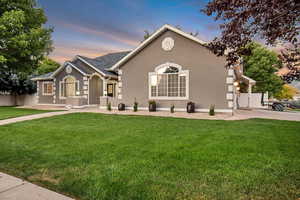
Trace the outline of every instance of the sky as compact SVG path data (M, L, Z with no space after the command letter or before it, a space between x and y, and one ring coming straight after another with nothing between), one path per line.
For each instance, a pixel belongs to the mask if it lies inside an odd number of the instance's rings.
M81 55L93 58L99 56L112 52L132 50L142 41L145 29L151 32L156 30L166 23L175 26L179 26L184 32L199 32L198 38L205 41L209 41L219 34L218 24L213 19L200 12L200 9L204 7L208 0L38 0L38 5L44 9L48 19L46 27L53 27L54 31L52 35L54 50L50 55L51 58L61 63L71 59L77 55Z

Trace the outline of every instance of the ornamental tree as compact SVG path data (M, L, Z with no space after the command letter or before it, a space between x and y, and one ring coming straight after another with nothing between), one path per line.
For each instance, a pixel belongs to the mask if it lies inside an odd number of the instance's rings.
M294 0L242 0L211 0L202 11L209 16L214 16L214 20L221 20L221 36L215 39L209 44L209 48L216 54L219 56L224 55L226 50L230 50L227 56L227 66L235 65L238 62L240 54L247 54L247 52L240 52L247 44L255 39L261 39L267 45L275 45L278 41L290 43L292 45L291 50L297 54L290 55L285 59L286 65L290 69L290 73L286 76L282 78L288 82L295 80L300 79L299 69L293 65L295 60L300 60L299 51L293 51L293 49L299 49L300 11L300 1Z
M282 90L283 82L280 77L275 74L282 65L280 60L275 52L269 50L261 45L257 43L249 43L243 50L248 52L248 54L242 56L244 64L244 74L249 77L255 80L257 84L253 88L253 92L260 92L262 93L269 92L270 96L276 94ZM262 101L263 103L263 98Z
M26 88L26 87L17 83L17 87L4 87L9 79L18 80L18 83L24 83L26 80L38 67L39 62L52 50L52 46L51 35L52 29L43 27L47 20L43 10L37 7L35 0L1 0L0 5L0 78L1 91L9 92L12 94L16 95L23 92Z
M282 90L274 95L275 98L279 100L289 100L293 99L294 96L299 93L298 89L290 85L287 84L283 85L283 86Z

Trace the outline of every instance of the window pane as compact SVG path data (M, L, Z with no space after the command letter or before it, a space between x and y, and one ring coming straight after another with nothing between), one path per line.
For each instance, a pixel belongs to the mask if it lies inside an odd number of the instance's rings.
M168 96L171 97L177 97L178 95L178 74L169 74L168 77Z
M151 86L151 96L153 97L157 96L156 89L158 87L154 86Z
M75 82L68 82L70 83L66 83L66 96L69 97L71 96L75 96Z
M47 92L48 94L52 94L52 84L50 83L48 84L47 85Z
M180 76L180 97L186 97L186 77L184 76Z
M163 75L158 75L158 96L167 96L167 86L168 78L167 74L161 74Z

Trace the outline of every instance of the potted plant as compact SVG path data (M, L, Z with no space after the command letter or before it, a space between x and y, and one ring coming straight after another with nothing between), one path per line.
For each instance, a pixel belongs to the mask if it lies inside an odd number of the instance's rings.
M174 112L175 107L173 103L172 106L170 108L170 112L173 113L174 113Z
M111 106L111 102L108 102L107 105L107 110L110 111L112 110Z
M154 100L150 100L149 103L149 105L148 109L149 107L149 112L155 112L156 110L156 102Z
M188 102L187 105L187 113L194 113L195 111L195 103L191 102Z
M215 105L211 104L213 105L210 105L209 114L210 116L214 116L215 114Z
M137 99L135 99L133 107L133 111L136 112L138 111L138 102L135 100Z
M125 109L125 104L123 103L119 103L118 106L118 110L120 111L124 111Z

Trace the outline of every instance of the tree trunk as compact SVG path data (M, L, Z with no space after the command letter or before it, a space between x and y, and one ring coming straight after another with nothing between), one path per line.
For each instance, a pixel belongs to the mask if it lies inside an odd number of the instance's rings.
M17 93L13 93L12 96L13 94L13 106L17 106Z
M264 106L264 92L262 92L261 101L261 105Z

